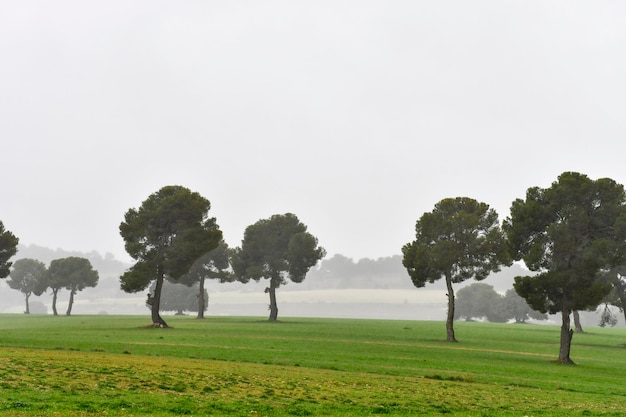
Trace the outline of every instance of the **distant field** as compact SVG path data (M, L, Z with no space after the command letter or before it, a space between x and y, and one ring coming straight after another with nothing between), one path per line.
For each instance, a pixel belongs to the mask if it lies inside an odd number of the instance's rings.
M557 355L559 328L550 326L456 323L458 344L443 342L445 331L443 322L331 319L286 319L272 324L261 318L237 317L211 317L201 321L188 317L167 317L172 329L147 329L148 316L77 316L71 317L0 315L0 416L305 416L434 415L476 416L595 416L623 415L626 408L626 329L592 329L587 334L575 335L572 356L578 366L564 366L549 362Z

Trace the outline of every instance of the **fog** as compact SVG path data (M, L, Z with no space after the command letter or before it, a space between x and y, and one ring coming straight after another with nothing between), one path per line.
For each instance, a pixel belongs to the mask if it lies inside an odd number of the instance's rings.
M393 256L412 238L416 219L444 197L468 196L490 204L504 219L512 202L532 186L548 186L563 171L580 171L593 178L610 177L623 184L626 124L626 2L383 1L379 0L222 2L145 0L96 2L27 0L2 3L0 18L0 128L3 182L0 219L24 244L113 255L117 260L128 261L118 229L125 213L165 185L183 185L206 197L230 247L239 245L246 226L276 213L295 212L331 255L340 253L355 259Z
M443 279L422 288L415 288L402 265L400 255L376 259L363 258L356 260L340 255L335 255L324 260L309 272L302 283L289 282L277 290L279 318L310 317L408 320L429 320L446 321L447 301L445 283ZM84 253L50 249L34 245L27 246L21 245L15 259L28 258L38 259L48 265L51 260L69 256L78 256L88 258L101 277L97 286L77 293L71 315L98 314L124 314L145 315L148 322L150 311L146 305L147 291L131 294L125 293L120 289L119 277L130 265L95 252ZM216 280L207 279L205 284L209 295L209 304L206 316L244 316L267 317L269 296L264 292L268 281L241 283L220 283ZM490 275L483 282L492 286L502 295L512 287L515 276L531 273L518 263ZM0 313L10 313L19 314L25 311L24 294L8 287L4 280L0 280ZM31 312L38 314L52 314L52 298L49 291L41 296L30 296ZM597 326L601 317L599 312L583 312L581 316L583 326ZM61 315L65 313L69 296L67 290L60 290L56 308ZM455 285L455 292L477 281L470 280ZM559 324L559 317L555 316L544 322L535 322L541 324ZM624 325L623 315L615 310L619 327ZM184 312L194 317L197 310Z

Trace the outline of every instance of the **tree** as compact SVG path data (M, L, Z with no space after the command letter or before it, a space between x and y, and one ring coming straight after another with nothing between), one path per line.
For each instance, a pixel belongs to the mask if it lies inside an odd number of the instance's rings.
M183 315L185 311L195 311L199 308L206 311L208 305L208 294L205 292L203 299L204 304L200 306L198 303L198 289L199 285L197 281L191 285L173 282L165 280L163 284L160 306L160 311L175 311L177 315ZM156 283L154 280L150 286L150 294L154 293ZM147 304L150 309L151 307L149 304Z
M29 299L32 294L39 296L44 292L46 288L44 279L47 269L44 263L34 259L24 258L16 261L13 265L9 280L7 282L10 288L18 290L24 294L26 307L25 314L30 314L30 308Z
M139 209L129 209L125 215L125 220L120 225L120 233L125 242L125 250L137 262L120 277L121 289L127 292L138 292L144 290L154 281L155 285L154 296L148 299L152 306L151 312L153 327L168 327L159 313L160 301L163 282L166 276L175 281L187 273L197 259L218 246L222 236L215 219L208 217L210 202L199 194L181 186L166 186L151 195L144 201Z
M466 320L479 319L484 318L489 316L493 316L491 312L498 303L501 297L491 285L479 282L460 289L457 293L455 304L455 319L465 318Z
M546 320L548 315L532 309L528 304L525 299L518 295L516 291L513 288L506 291L503 300L503 305L507 313L508 318L513 318L516 323L523 323L530 319L541 320Z
M60 259L56 259L51 261L47 274L45 274L44 279L45 286L52 291L52 305L53 315L57 317L58 313L56 306L59 291L69 283L67 279L68 273L64 267L66 266L63 261L64 257Z
M624 255L624 244L626 240L626 197L623 186L610 179L601 179L594 181L581 173L565 172L548 188L533 187L528 189L525 200L517 199L512 204L510 218L506 219L504 226L513 257L517 260L523 260L530 270L538 272L536 276L521 276L515 278L514 288L528 303L531 307L543 313L561 313L562 321L558 362L565 364L573 364L570 353L573 331L570 327L570 315L575 310L583 310L597 306L611 287L600 280L600 273L618 264Z
M232 253L231 265L238 279L243 282L247 282L251 279L258 281L262 279L269 279L269 286L265 291L270 296L270 321L277 321L278 311L276 299L276 289L286 283L288 279L296 283L303 282L309 269L325 256L325 250L319 246L317 238L307 232L307 227L293 214L287 213L283 215L274 215L267 219L262 219L246 228L241 247L235 249Z
M15 235L6 229L2 221L0 221L0 278L4 278L8 276L10 272L10 270L12 263L8 261L17 253L17 247L19 240Z
M621 265L602 274L601 279L612 287L609 293L603 300L604 303L610 304L619 308L619 311L623 313L626 320L626 267Z
M433 283L443 277L447 283L448 310L446 323L447 341L456 342L453 325L455 304L453 284L462 282L472 277L477 280L485 279L490 273L499 271L501 265L511 265L505 242L505 238L499 225L497 213L486 204L466 197L444 199L436 204L433 212L425 213L416 223L416 240L407 244L402 248L403 256L403 263L416 287L424 287L426 283Z
M85 258L72 256L51 261L50 266L44 280L44 285L52 290L53 298L52 303L53 315L58 315L56 304L58 297L58 293L60 289L67 289L70 293L66 314L68 317L71 313L76 293L88 287L95 287L99 279L99 273L93 269L89 260Z
M81 257L69 257L59 260L66 264L62 267L66 272L66 282L64 288L68 290L70 294L66 315L70 317L76 293L83 290L88 287L94 287L98 284L99 276L98 272L94 270L89 260Z
M193 264L190 270L187 274L180 278L179 282L188 286L192 286L196 284L198 289L197 302L197 319L204 319L204 313L208 304L208 294L205 288L205 279L218 279L220 283L233 281L233 276L229 270L230 265L229 260L229 248L227 243L222 239L217 247L201 257Z

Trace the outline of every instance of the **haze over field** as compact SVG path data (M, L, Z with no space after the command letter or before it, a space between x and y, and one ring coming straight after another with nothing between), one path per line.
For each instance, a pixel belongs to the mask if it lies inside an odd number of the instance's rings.
M125 212L165 185L180 184L207 197L230 246L239 246L245 227L272 214L294 212L331 254L341 253L356 259L396 255L413 236L415 220L443 197L468 196L488 203L506 218L512 199L523 197L528 186L548 186L563 171L571 170L624 183L626 112L626 4L621 2L361 1L166 2L149 0L100 2L27 0L0 5L0 126L5 184L0 205L0 219L23 243L112 255L128 262L118 230Z

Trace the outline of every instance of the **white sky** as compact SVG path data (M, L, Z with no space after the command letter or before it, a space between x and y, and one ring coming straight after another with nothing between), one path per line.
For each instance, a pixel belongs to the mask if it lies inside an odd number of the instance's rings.
M118 228L125 212L165 185L183 185L207 198L229 245L239 246L246 226L275 213L295 212L328 251L356 258L395 255L414 235L415 221L443 197L468 196L486 202L506 218L511 202L532 186L548 186L563 171L571 170L626 183L626 1L442 1L322 1L63 1L0 1L0 165L3 181L0 196L0 220L24 243L72 250L108 252L127 261Z

